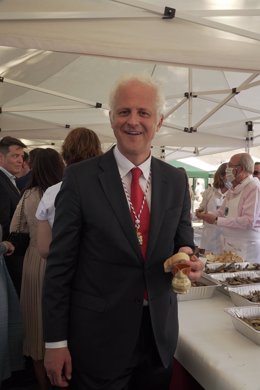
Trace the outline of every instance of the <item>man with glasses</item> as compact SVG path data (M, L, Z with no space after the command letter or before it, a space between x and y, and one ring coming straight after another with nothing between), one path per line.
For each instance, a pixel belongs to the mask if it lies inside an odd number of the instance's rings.
M255 162L253 176L259 179L257 180L260 180L260 162Z
M230 251L235 253L242 257L245 261L260 262L260 183L253 178L254 164L252 157L247 153L240 153L232 156L226 169L226 180L231 186L221 207L214 213L199 213L198 217L209 223L214 223L221 227L224 238L224 247L225 251Z

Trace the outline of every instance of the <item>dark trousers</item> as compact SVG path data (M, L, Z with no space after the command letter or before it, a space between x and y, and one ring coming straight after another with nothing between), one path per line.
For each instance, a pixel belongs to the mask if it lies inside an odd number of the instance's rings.
M110 379L103 379L91 377L83 373L79 373L75 367L73 369L72 382L70 388L73 390L169 390L172 373L172 364L167 368L163 367L158 354L154 339L150 317L149 308L144 306L143 316L139 339L132 360L129 365L118 377Z

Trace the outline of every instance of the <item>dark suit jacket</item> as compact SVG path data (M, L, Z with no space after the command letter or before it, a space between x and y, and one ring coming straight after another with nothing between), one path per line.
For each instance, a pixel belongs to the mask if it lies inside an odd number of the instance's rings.
M193 246L193 232L190 220L190 198L186 178L183 172L159 160L152 158L152 189L150 231L146 261L143 260L113 152L109 151L102 156L73 165L67 168L61 190L56 200L56 214L53 231L53 239L47 263L44 291L44 318L45 340L50 342L68 339L74 367L101 378L114 375L127 365L137 342L142 315L144 290L147 285L152 324L156 342L161 359L166 367L172 359L176 346L178 331L177 306L176 296L172 291L171 285L172 275L164 273L163 262L182 246Z
M0 223L3 229L3 240L6 240L9 234L9 228L13 214L20 199L20 194L16 187L13 184L9 178L0 169Z

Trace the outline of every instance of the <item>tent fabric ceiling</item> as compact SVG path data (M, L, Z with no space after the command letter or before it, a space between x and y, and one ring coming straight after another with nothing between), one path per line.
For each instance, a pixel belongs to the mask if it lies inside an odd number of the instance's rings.
M196 0L190 1L151 1L72 0L47 0L43 2L39 0L2 0L0 6L0 44L25 48L31 47L36 49L96 55L137 60L141 59L159 63L208 67L235 70L260 71L259 19L260 15L259 1L220 1L216 2ZM174 19L163 19L165 6L177 9Z
M2 0L0 4L0 87L0 117L1 137L7 134L31 140L33 144L61 143L70 128L83 125L91 128L98 133L104 144L110 145L115 141L109 125L107 101L110 88L119 75L126 73L148 72L161 81L166 98L166 115L164 126L154 140L154 148L161 155L163 150L169 160L197 154L203 155L260 144L260 1L173 1L155 1L64 0L60 1L16 0ZM176 9L175 18L163 19L166 6ZM101 102L101 109L95 106Z

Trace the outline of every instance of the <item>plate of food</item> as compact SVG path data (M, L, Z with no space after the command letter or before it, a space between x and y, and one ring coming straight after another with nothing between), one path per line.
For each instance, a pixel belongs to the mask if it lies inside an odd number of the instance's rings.
M207 258L207 262L210 263L232 263L234 262L239 263L244 261L242 257L238 255L235 252L227 251L220 255L216 255L212 253L206 253L205 256Z

